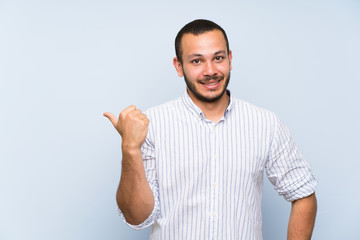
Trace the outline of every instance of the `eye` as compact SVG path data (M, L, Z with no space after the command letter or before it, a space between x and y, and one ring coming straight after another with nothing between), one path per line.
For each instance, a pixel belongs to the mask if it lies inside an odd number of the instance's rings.
M215 59L217 61L221 61L225 58L222 56L216 56Z
M192 63L197 64L201 63L200 62L200 60L199 59L196 59L192 60Z

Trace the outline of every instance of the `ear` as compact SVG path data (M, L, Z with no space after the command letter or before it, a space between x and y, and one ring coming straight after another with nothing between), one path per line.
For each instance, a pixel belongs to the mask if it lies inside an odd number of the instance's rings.
M233 51L229 50L229 55L228 53L229 60L230 70L232 70L232 63L231 65L232 59L232 52Z
M183 68L181 63L177 57L174 57L173 62L173 64L176 70L179 77L183 77L184 76L183 72Z

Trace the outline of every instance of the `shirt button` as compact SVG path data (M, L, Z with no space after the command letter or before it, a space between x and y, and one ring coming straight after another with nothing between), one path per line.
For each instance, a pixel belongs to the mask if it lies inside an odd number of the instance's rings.
M214 159L218 158L217 157L216 153L214 156Z
M213 213L213 217L216 217L216 213L214 211Z
M216 187L216 183L213 183L212 186L213 187L215 188Z

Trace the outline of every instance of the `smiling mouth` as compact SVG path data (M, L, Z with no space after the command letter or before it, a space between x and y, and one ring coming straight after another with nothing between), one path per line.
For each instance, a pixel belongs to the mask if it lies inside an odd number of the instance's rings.
M204 85L209 86L213 86L217 84L222 80L224 79L221 77L217 77L215 78L200 80L199 82Z
M218 81L210 82L201 83L204 85L212 86L218 84L221 80L220 78Z
M215 81L215 79L204 81L200 81L200 84L206 88L206 89L210 90L214 90L218 89L220 85L222 80L223 80L223 78L219 78L217 79Z

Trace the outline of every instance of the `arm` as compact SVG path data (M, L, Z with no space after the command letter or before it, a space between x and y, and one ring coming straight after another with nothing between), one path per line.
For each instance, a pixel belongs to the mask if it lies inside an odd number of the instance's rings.
M146 138L149 121L145 115L141 113L141 111L134 106L130 106L120 113L119 120L111 113L104 113L104 116L109 118L109 119L120 134L122 138L122 153L123 157L122 162L122 169L120 181L116 196L118 206L123 213L127 222L134 225L137 225L145 221L152 211L154 207L154 196L149 185L146 178L141 151L141 147Z
M266 172L269 179L274 186L276 191L292 204L291 212L288 227L288 240L307 240L311 238L313 228L315 220L317 204L314 192L317 184L317 181L309 165L304 159L297 147L287 127L277 118L275 122L274 136L269 153L269 157L266 166Z
M317 208L317 202L316 197L314 192L310 196L293 201L291 210L288 228L288 233L287 240L310 240L312 233L314 225Z
M143 164L142 157L140 149L136 150L127 149L123 147L122 171L119 186L116 194L116 198L118 206L123 213L127 222L133 225L137 225L145 221L152 211L155 203L153 194L147 181Z

